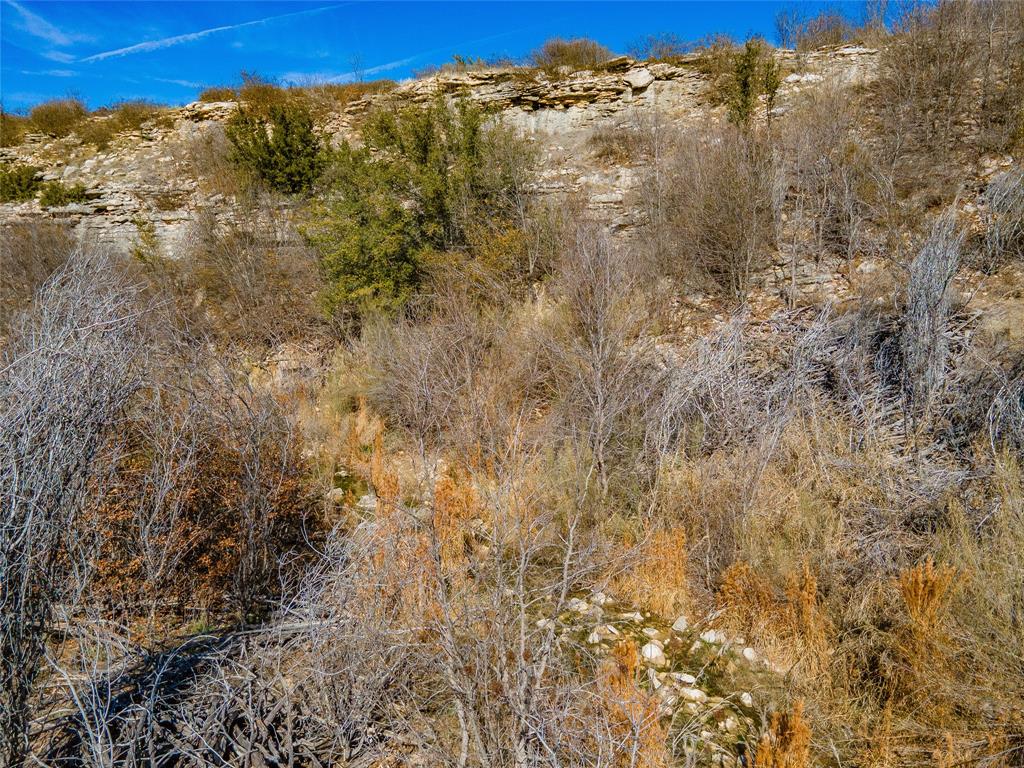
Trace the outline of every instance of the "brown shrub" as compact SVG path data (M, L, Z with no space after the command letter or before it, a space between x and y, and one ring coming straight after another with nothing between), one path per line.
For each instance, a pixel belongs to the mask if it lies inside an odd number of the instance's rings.
M899 589L908 613L922 632L929 632L934 630L943 610L947 603L947 594L956 571L948 565L936 568L932 558L928 557L923 563L905 570L898 578Z
M30 132L31 126L30 118L25 116L11 113L0 108L0 147L7 147L16 146L21 143L26 133Z
M609 743L603 748L611 750L609 765L615 768L667 768L671 763L666 745L668 733L659 720L657 697L638 686L639 656L635 642L625 640L617 644L599 671L598 705L595 717L604 722L608 731L605 735Z
M238 91L235 87L227 86L215 86L206 88L199 93L198 100L206 103L219 102L236 101L239 95Z
M740 300L744 298L759 274L767 265L774 245L774 208L772 160L769 144L759 136L725 125L714 132L681 134L663 163L658 163L645 185L651 188L645 199L650 215L648 241L655 262L663 272L679 280Z
M0 263L3 267L0 271L0 338L5 336L10 322L17 313L28 306L36 292L50 276L66 263L74 247L74 241L67 226L53 222L18 223L5 221L0 228Z
M473 521L484 517L485 509L471 480L453 467L449 472L440 476L435 484L433 499L433 529L438 541L439 555L442 568L447 572L451 573L462 567L465 561L465 548L467 539L470 535Z
M752 763L753 768L810 768L811 730L803 715L804 705L803 700L797 700L790 711L783 713L773 713L769 727L759 742Z
M48 101L31 108L29 116L33 129L57 137L64 137L78 130L89 114L87 107L79 98L65 98Z
M531 62L550 76L558 74L564 68L570 72L595 69L613 56L611 51L596 41L585 38L566 39L552 38L531 54Z
M100 588L108 600L134 613L147 604L152 612L158 605L179 611L194 606L218 612L230 606L242 617L261 612L276 592L278 558L305 551L306 535L317 527L304 462L298 457L298 444L281 402L243 386L217 391L219 377L203 382L207 372L192 371L192 386L201 386L183 394L154 390L152 402L144 403L123 428L130 448L116 468L116 479L93 514L103 543L97 565Z
M664 617L673 617L690 606L690 600L687 573L687 557L686 534L683 528L653 530L647 533L634 549L625 573L616 580L616 591L626 600L634 604L641 605Z
M588 140L596 158L614 165L626 164L635 160L640 153L642 144L642 138L639 132L628 127L622 126L602 125L593 131Z
M239 89L239 98L246 108L259 115L267 115L273 106L283 106L291 100L293 94L287 89L257 74L243 71L241 75L242 83Z
M258 206L250 211L247 227L230 226L220 227L212 218L201 217L196 222L190 251L181 265L186 286L201 293L212 327L223 336L261 344L269 344L327 330L315 298L319 289L319 275L314 258L289 228L274 220L268 209Z

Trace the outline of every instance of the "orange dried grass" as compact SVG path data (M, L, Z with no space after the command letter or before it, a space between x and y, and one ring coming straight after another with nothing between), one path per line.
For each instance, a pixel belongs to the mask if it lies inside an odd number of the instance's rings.
M919 629L925 631L932 631L936 628L946 604L949 591L955 571L951 566L936 566L932 558L928 557L925 561L904 571L898 578L898 586L908 613Z
M656 529L648 533L638 547L633 565L616 581L616 591L625 599L632 603L641 605L662 616L672 616L687 607L689 600L687 576L687 539L685 531L682 527Z
M752 762L752 768L809 768L810 764L811 730L803 715L804 705L803 700L797 700L789 713L773 713L768 730L762 735Z
M637 677L640 667L638 650L634 641L626 640L616 644L606 661L598 685L600 716L605 718L611 734L614 753L610 764L616 768L667 768L670 764L667 742L668 731L659 718L657 698L637 685Z

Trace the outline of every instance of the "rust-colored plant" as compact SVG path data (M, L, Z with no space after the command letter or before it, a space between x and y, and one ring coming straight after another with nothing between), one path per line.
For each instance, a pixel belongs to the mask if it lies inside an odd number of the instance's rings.
M670 616L682 610L688 602L686 533L682 527L652 530L638 545L636 559L631 568L618 580L617 586L619 593L632 602L644 605L661 616Z
M773 714L768 729L762 736L757 747L752 764L753 768L809 768L810 764L811 730L803 715L804 705L803 700L797 700L789 712Z
M775 600L770 587L747 562L739 561L732 564L724 571L716 602L725 612L726 622L739 631L752 632L775 610Z
M599 681L599 698L600 716L607 719L613 754L610 764L618 768L667 768L670 762L666 745L667 731L659 718L657 697L637 685L637 675L640 668L638 651L634 642L627 640L617 644L604 664L603 673Z
M951 566L936 566L932 558L928 557L925 561L904 571L898 578L898 585L909 615L920 630L930 631L935 629L943 611L955 571Z

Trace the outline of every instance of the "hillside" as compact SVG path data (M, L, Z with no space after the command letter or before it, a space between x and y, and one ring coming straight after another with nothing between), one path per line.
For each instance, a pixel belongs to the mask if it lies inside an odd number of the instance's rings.
M251 77L178 109L136 104L74 116L73 127L38 133L39 115L0 154L4 174L0 290L0 584L0 763L53 766L356 766L740 768L1021 766L1024 755L1024 468L1024 16L1010 5L949 2L908 10L892 28L843 28L827 46L811 21L792 50L722 40L637 61L582 40L548 42L530 67L461 61L410 81L285 89Z

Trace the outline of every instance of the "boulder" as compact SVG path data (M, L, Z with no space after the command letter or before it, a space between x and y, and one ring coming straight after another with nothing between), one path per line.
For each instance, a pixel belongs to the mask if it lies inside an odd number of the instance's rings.
M631 70L624 75L624 79L634 91L646 89L655 79L654 75L646 68L639 68L641 69Z
M645 645L641 650L641 657L649 664L655 666L665 666L668 662L661 645L653 641Z

